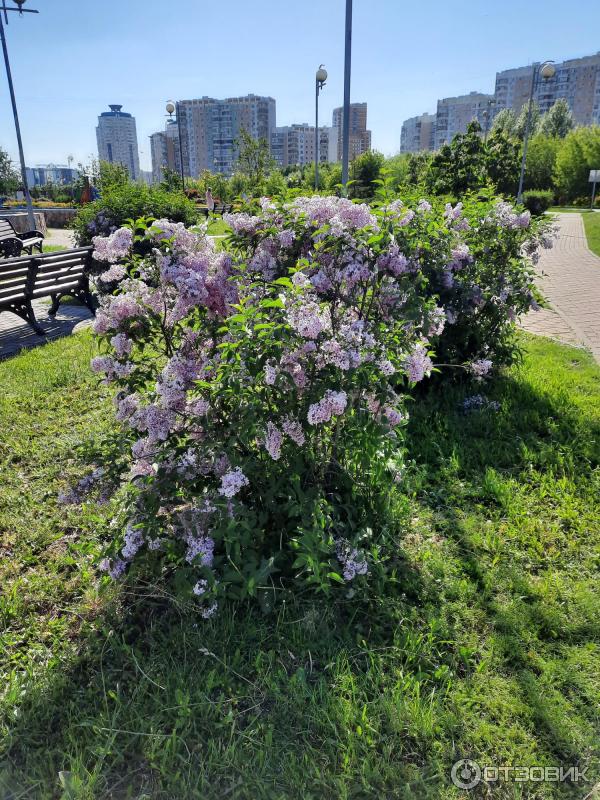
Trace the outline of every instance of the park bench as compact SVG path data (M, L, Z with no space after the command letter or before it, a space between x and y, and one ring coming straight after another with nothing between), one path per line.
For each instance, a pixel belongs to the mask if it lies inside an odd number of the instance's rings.
M220 214L221 216L232 211L233 206L230 204L217 203L214 208L214 214ZM199 210L207 219L209 215L209 209L205 206L203 207L199 207Z
M44 239L44 234L37 230L30 231L20 234L16 232L11 222L5 218L0 218L0 257L8 258L12 256L20 256L23 251L31 255L35 248L41 253Z
M32 304L33 300L49 297L52 301L48 314L52 316L57 313L61 299L67 295L75 297L86 305L94 315L95 311L94 301L89 289L88 275L92 260L92 247L0 260L0 312L9 311L24 319L38 335L45 335L45 331L37 321Z

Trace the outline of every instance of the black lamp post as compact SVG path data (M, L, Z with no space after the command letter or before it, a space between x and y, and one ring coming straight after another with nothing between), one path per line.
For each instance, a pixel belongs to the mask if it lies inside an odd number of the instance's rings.
M317 71L315 80L316 86L315 107L316 105L315 116L315 188L318 192L319 186L319 94L326 82L328 75L322 63Z
M171 101L168 101L166 105L166 110L171 120L175 112L178 129L178 134L180 158L180 167L182 184L182 188L185 192L185 181L183 157L182 137L180 117L180 112L178 106Z
M528 146L530 131L534 96L535 90L540 79L545 81L550 79L555 75L556 69L552 61L546 61L541 66L537 63L533 65L529 102L525 128L522 158L520 176L516 202L521 204L522 200L524 179Z
M23 187L26 201L29 225L32 231L35 229L35 220L31 198L27 178L26 167L15 95L4 28L4 24L8 25L8 12L17 12L21 17L23 13L40 13L36 10L32 9L26 9L23 7L26 0L13 0L16 7L6 7L6 0L1 0L2 4L0 7L0 40L1 40L14 120L19 154Z

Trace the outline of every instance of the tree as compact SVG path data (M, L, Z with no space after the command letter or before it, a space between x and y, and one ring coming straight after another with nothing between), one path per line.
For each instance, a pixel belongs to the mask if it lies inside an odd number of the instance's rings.
M0 195L11 195L18 189L21 182L19 174L14 167L8 153L0 147Z
M542 134L537 134L530 139L528 150L524 184L526 189L554 189L554 183L553 178L557 155L561 145L560 139Z
M237 150L237 169L249 178L254 192L259 189L274 165L267 140L263 138L255 140L246 129L242 128L239 136L234 143Z
M527 124L527 120L529 111L529 104L527 101L522 108L519 115L516 120L515 131L515 136L520 139L523 140L525 136L525 132ZM541 113L537 103L532 103L531 116L529 131L530 134L537 130L541 117Z
M518 186L521 156L521 148L518 142L499 132L493 132L487 141L485 149L485 168L487 176L498 192L506 196L512 196L516 194Z
M475 190L484 185L487 176L486 167L485 146L481 137L482 129L478 121L474 120L468 124L466 134L456 134L451 143L444 145L432 159L426 179L428 188L436 194L451 194L457 197L469 190Z
M377 185L373 182L380 178L381 170L385 161L385 158L382 153L370 150L361 154L354 159L351 164L351 172L350 176L352 183L349 187L349 196L353 198L369 199L375 196Z
M564 138L570 130L574 129L574 122L572 114L567 101L563 99L558 99L547 113L542 116L537 127L536 132L549 137L555 137Z
M555 184L560 197L564 200L570 201L588 195L590 187L588 181L590 169L600 169L600 126L577 128L569 132L563 140L557 154L554 173Z
M500 134L504 135L508 138L516 138L516 131L517 119L513 110L509 108L501 110L494 119L491 131L492 134Z

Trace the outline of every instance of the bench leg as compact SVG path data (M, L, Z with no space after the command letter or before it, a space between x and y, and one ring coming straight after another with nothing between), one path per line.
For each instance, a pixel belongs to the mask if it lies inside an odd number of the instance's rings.
M48 311L48 316L55 316L59 308L60 300L61 296L57 294L53 294L51 297L52 302L49 310Z
M38 322L36 318L32 305L29 301L24 301L21 303L11 305L2 310L10 311L22 319L33 328L36 334L41 336L45 336L46 332Z
M86 285L76 290L70 292L70 294L84 304L91 312L94 317L96 314L96 304L93 296Z

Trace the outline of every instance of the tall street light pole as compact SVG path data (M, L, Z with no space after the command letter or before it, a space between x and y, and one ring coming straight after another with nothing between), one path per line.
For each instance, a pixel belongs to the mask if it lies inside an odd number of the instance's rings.
M348 171L349 161L350 92L351 74L352 28L352 9L353 5L352 0L346 0L345 33L345 52L344 75L344 104L343 108L342 147L342 183L344 196L347 196Z
M322 63L316 73L315 88L316 89L315 94L315 188L318 192L319 186L319 162L320 158L319 151L319 144L320 140L319 133L319 94L326 82L328 75Z
M31 198L27 178L26 168L21 133L9 59L4 27L4 23L8 24L8 12L18 12L20 16L24 13L40 13L36 10L23 8L25 0L13 0L17 8L6 7L6 0L2 0L2 5L0 8L0 35L12 107L19 154L23 187L26 201L28 217L28 223L32 231L36 228L35 220Z
M531 123L535 89L538 84L539 76L544 81L548 80L554 76L556 71L554 64L550 61L546 61L540 66L539 62L533 65L532 74L531 86L524 138L522 159L517 197L517 204L522 203L523 188L527 154Z
M178 135L180 159L180 168L182 184L182 190L185 191L185 179L183 157L183 151L181 130L180 113L179 108L172 101L168 101L166 107L167 113L172 120L173 113L176 113L176 119L178 130Z

